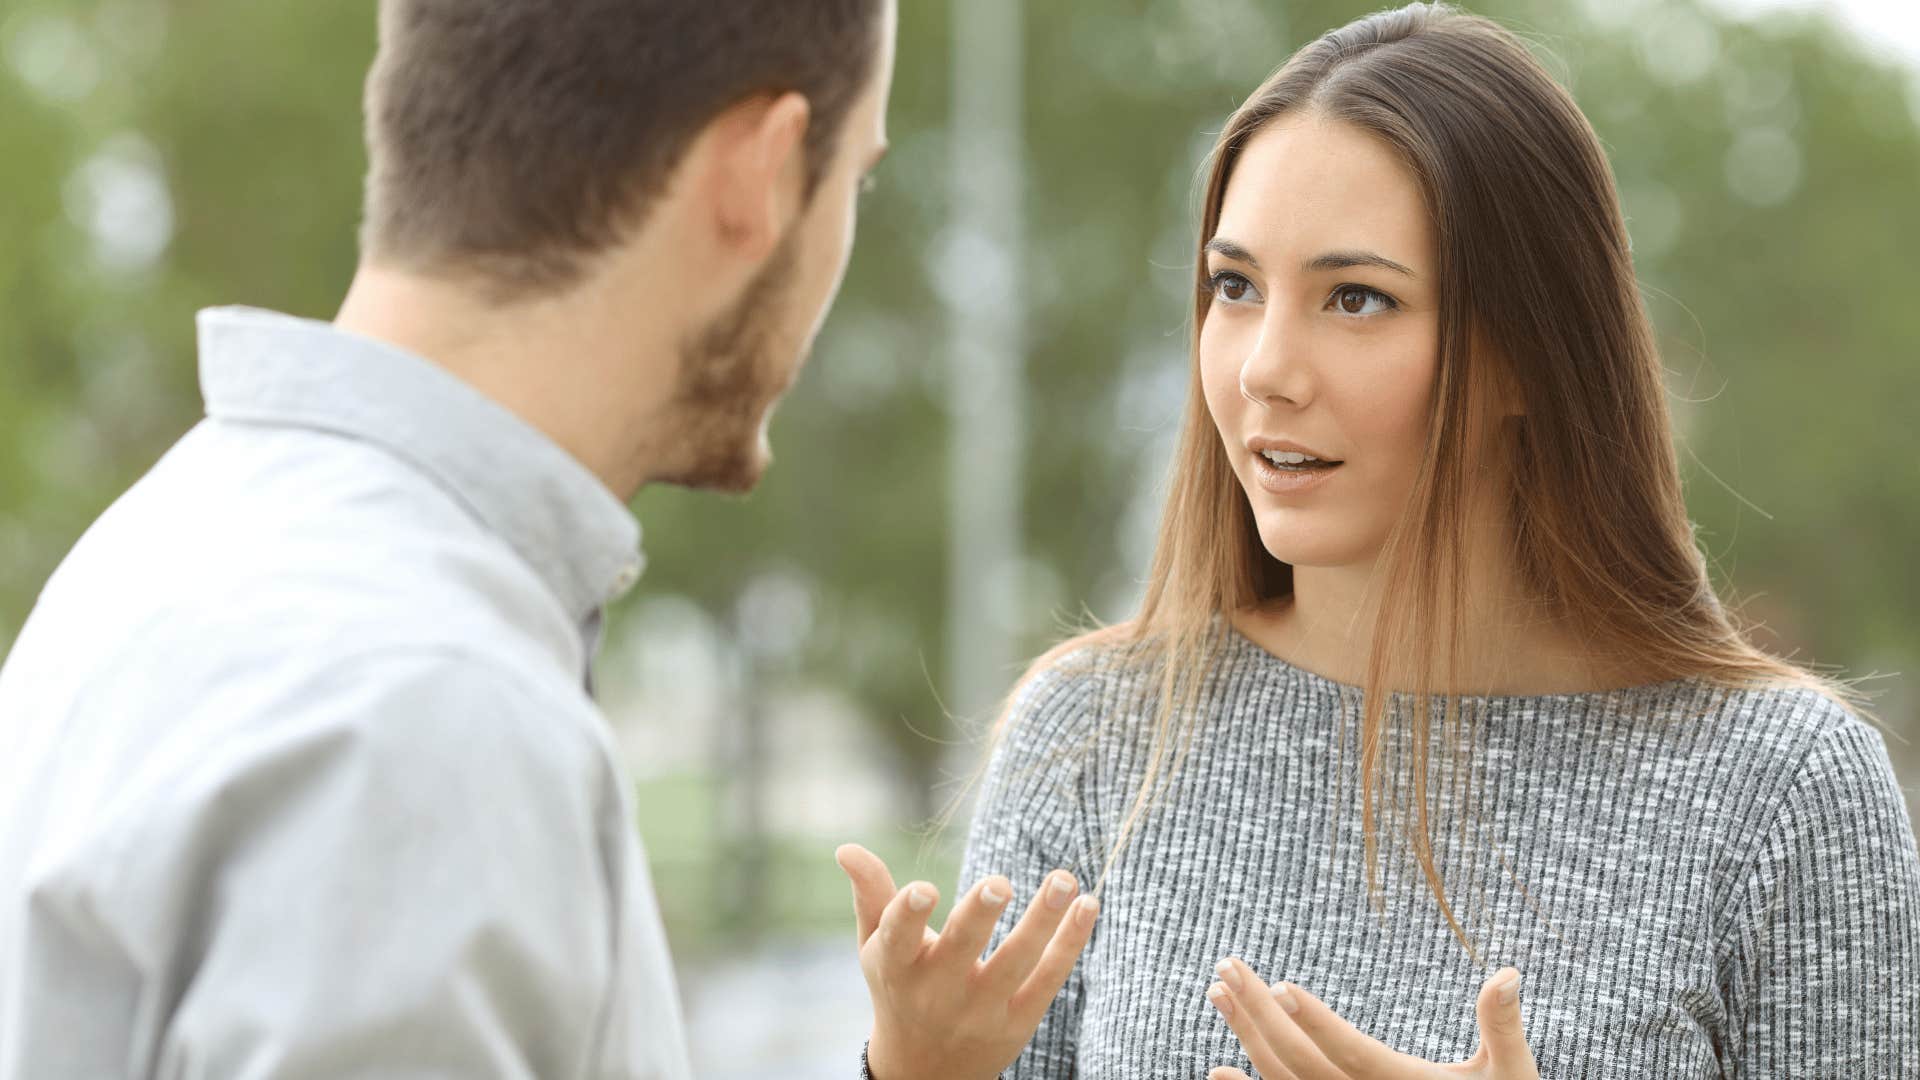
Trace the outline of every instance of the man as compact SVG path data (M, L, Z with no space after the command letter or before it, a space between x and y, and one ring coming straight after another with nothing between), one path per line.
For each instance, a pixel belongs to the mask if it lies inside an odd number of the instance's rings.
M639 534L625 504L649 482L745 492L763 474L769 413L792 382L840 283L853 236L858 188L883 154L896 15L893 0L386 0L367 96L370 161L361 267L333 325L240 309L202 314L201 373L208 417L91 528L49 583L0 676L0 1077L688 1077L689 1071L664 938L627 799L590 686L603 609L640 575ZM851 851L864 938L881 922L924 934L926 892L893 889L877 859ZM936 1069L911 1032L938 1014L916 1001L880 1010L874 1059ZM1037 1000L1079 950L1064 932L1050 969L1029 958ZM975 951L996 912L962 900ZM922 959L910 948L887 961L905 972Z

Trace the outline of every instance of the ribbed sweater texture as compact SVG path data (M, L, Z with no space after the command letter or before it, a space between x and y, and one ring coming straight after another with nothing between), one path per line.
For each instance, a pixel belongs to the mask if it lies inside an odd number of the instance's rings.
M1269 981L1290 980L1317 994L1357 1028L1396 1049L1435 1062L1463 1061L1477 1049L1477 989L1500 966L1519 968L1524 1026L1543 1078L1920 1079L1920 851L1879 731L1827 696L1807 689L1725 689L1690 679L1605 693L1463 698L1450 750L1446 719L1431 715L1430 824L1434 855L1472 956L1447 924L1404 838L1415 824L1388 794L1377 891L1368 890L1358 775L1357 690L1295 667L1228 631L1205 669L1184 757L1100 885L1102 910L1089 948L1007 1080L1163 1080L1200 1077L1219 1064L1255 1071L1206 995L1217 959L1238 955ZM1159 704L1157 673L1111 648L1088 647L1052 663L1018 693L988 764L963 863L961 886L1000 872L1028 895L1055 866L1094 884L1142 781ZM1386 742L1386 767L1402 792L1411 776L1406 722ZM1015 903L994 935L996 947L1021 911Z

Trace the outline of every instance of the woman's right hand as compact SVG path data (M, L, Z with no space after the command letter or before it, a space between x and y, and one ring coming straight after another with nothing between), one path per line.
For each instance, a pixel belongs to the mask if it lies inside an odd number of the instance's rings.
M927 926L939 894L932 885L919 881L897 890L885 862L865 849L849 843L836 851L836 859L853 883L860 960L874 1006L875 1024L868 1048L869 1070L875 1080L992 1080L1017 1058L1032 1037L1090 937L1099 906L1093 896L1076 897L1079 888L1072 875L1061 869L1049 874L1018 924L988 958L979 958L1013 892L1006 878L996 875L980 881L958 902L940 933Z

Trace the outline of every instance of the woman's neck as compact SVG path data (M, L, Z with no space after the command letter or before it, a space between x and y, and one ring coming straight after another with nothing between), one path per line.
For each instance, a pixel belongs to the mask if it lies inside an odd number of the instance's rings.
M1579 632L1573 619L1526 595L1515 572L1488 573L1491 560L1471 560L1455 685L1434 689L1468 694L1539 694L1588 692L1635 684L1646 679L1605 662ZM1245 637L1294 666L1352 686L1364 684L1383 587L1374 565L1351 567L1294 567L1292 594L1234 613L1232 622Z

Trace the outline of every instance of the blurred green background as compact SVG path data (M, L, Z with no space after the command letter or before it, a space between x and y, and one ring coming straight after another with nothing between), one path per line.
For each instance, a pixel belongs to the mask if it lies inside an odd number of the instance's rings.
M956 201L978 163L954 153L956 13L946 0L904 0L892 124L896 149L866 205L851 276L811 368L774 427L778 466L747 501L651 490L638 500L651 569L618 614L602 665L606 700L640 787L640 815L679 956L689 970L848 930L846 893L830 854L835 841L858 838L888 855L899 873L951 885L955 834L924 836L920 827L977 761L982 686L955 686L949 559L953 552L951 335L970 264ZM1579 98L1611 152L1678 406L1690 502L1725 595L1757 620L1771 648L1868 676L1911 804L1920 788L1920 620L1920 420L1920 79L1893 52L1871 51L1827 16L1794 10L1742 18L1693 2L1502 0L1472 6L1524 32ZM361 172L359 87L374 44L372 2L284 5L237 0L8 0L0 21L0 650L8 646L47 576L88 523L198 417L192 312L237 302L329 318L353 270ZM1003 493L1018 522L1016 552L982 589L999 685L1081 616L1124 617L1138 591L1183 387L1196 171L1212 134L1241 99L1298 44L1375 6L1329 0L1105 0L1025 5L1020 17L1017 299L1022 336L1019 485Z

